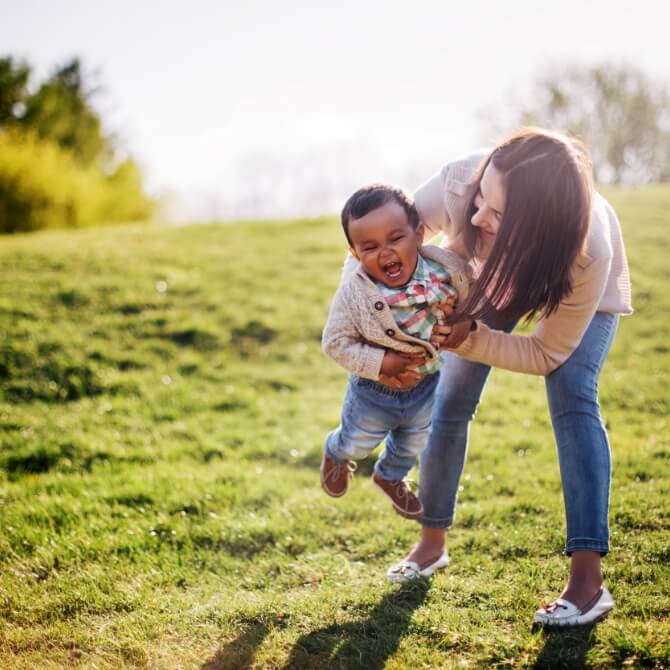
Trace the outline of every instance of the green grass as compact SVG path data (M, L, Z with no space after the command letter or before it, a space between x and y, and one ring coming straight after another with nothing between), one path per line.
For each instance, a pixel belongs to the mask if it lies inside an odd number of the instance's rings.
M670 667L670 438L668 429L670 189L655 187L608 193L622 220L634 278L636 316L624 319L601 381L601 398L615 457L611 513L613 551L605 563L606 578L618 604L614 614L595 628L557 633L534 632L529 625L537 605L556 596L565 581L564 519L557 462L541 379L495 371L474 425L456 522L447 539L453 564L431 580L402 588L385 584L384 573L414 543L419 527L397 517L368 481L371 463L362 463L351 492L341 500L329 499L318 486L318 467L323 436L337 424L346 374L320 353L320 334L345 250L336 220L199 226L175 229L133 227L45 233L0 239L0 668L254 668Z

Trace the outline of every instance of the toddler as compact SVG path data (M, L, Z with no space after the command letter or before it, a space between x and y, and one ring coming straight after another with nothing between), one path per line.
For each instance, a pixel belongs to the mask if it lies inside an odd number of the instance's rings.
M374 468L373 481L390 499L395 510L406 518L419 518L423 510L420 501L403 481L419 454L425 448L431 424L432 403L439 376L440 357L429 340L434 323L444 324L441 304L465 299L468 287L467 266L461 257L452 251L422 244L424 229L413 201L404 191L393 186L375 184L358 190L349 199L342 210L341 221L351 254L344 268L341 282L332 302L322 341L324 352L350 372L339 426L326 437L321 468L321 485L330 496L339 497L345 494L355 469L353 461L364 458L384 439L385 447ZM420 381L410 388L397 388L382 381L406 385L408 370L425 374Z

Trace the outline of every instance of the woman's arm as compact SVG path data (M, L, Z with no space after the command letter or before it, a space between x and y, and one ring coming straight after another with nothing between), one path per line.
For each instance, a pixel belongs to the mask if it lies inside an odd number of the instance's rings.
M465 157L447 164L435 175L418 188L413 196L421 219L425 226L435 234L443 232L451 243L460 232L462 211L466 200L469 185L479 165L487 153L487 149L480 149Z
M415 203L421 220L426 227L435 235L441 232L447 232L450 228L450 221L448 213L445 206L445 183L450 165L446 165L436 174L418 188L414 195Z
M533 332L526 336L504 333L489 328L479 321L475 330L471 332L462 344L452 350L466 359L518 372L540 375L547 375L565 362L579 344L595 313L604 292L611 263L610 256L595 260L582 271L571 293L551 316L539 320Z

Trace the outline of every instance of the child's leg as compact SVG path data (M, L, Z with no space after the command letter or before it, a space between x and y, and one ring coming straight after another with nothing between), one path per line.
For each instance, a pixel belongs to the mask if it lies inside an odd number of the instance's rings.
M371 451L383 441L390 429L398 419L394 414L393 409L376 397L374 393L358 383L359 378L351 377L347 387L339 426L326 437L324 448L326 455L336 461L361 460L369 455Z
M359 460L366 457L386 436L388 432L399 420L399 415L389 396L379 392L380 385L355 377L351 377L346 391L340 426L327 436L324 447L324 454L321 466L321 485L326 492L333 497L339 497L345 494L354 470L351 460Z
M402 422L392 430L386 440L384 451L376 463L373 481L389 498L395 510L403 516L413 519L419 518L423 512L423 506L417 497L407 486L403 479L416 462L417 457L426 446L430 432L433 398L439 375L434 374L422 381L418 386L404 394L400 399L402 407Z
M430 433L434 394L440 375L436 373L426 378L416 387L407 392L405 397L401 399L402 405L402 421L390 431L385 443L385 448L375 466L375 473L381 478L387 480L402 480L414 465L419 454L425 449Z

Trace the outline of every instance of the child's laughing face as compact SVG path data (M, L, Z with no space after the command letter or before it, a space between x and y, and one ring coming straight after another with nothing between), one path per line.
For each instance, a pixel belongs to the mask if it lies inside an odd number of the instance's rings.
M371 211L363 217L349 220L348 231L353 247L352 251L361 263L364 270L372 278L389 287L401 287L408 283L414 273L418 258L418 253L423 237L423 227L421 223L415 230L411 225L402 206L396 202L390 201L380 207Z

